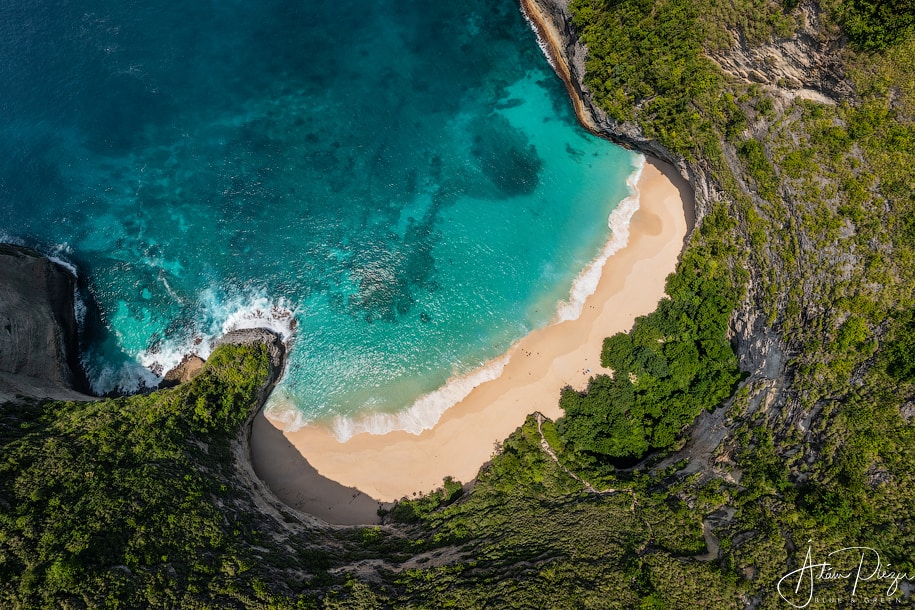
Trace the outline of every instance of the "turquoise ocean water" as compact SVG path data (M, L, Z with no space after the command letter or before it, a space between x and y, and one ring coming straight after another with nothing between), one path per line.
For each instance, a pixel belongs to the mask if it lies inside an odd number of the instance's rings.
M638 157L589 135L577 125L567 97L514 1L274 0L207 2L6 0L0 11L0 239L34 246L80 268L81 297L92 306L84 323L86 366L95 392L130 391L152 385L187 352L209 353L211 339L234 327L270 325L293 339L287 376L269 408L291 426L316 419L335 420L341 437L357 428L424 427L470 385L497 370L499 355L524 334L551 321L573 285L609 238L608 216L629 192L626 181L639 165Z

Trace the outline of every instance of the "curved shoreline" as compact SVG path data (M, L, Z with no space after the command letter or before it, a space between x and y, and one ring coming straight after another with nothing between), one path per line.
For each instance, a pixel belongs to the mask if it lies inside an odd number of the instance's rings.
M511 411L485 404L514 378L508 364L498 378L478 386L466 400L448 410L436 426L417 437L400 431L376 438L364 433L342 444L326 429L308 428L286 435L259 411L252 428L251 447L255 470L275 495L289 505L331 523L349 525L378 523L379 499L393 500L417 491L436 488L446 474L465 481L472 479L491 455L492 446L510 434L528 414L538 409L554 417L562 416L558 404L559 389L565 385L585 387L586 378L558 382L520 407L517 397ZM649 158L646 166L651 168L639 184L641 207L629 225L633 233L628 246L605 262L597 292L584 304L587 312L611 310L617 304L624 312L609 325L591 325L598 336L593 346L578 345L578 362L572 359L574 371L587 371L592 360L597 371L603 337L629 329L636 316L653 312L662 296L667 272L673 272L684 242L696 223L696 191L683 177L683 169ZM592 133L629 148L674 160L647 140L641 147L632 139L600 125L571 71L569 51L562 43L576 44L573 33L559 31L559 25L568 20L562 6L553 7L555 15L547 15L548 7L537 0L520 0L521 11L538 37L539 44L566 88L580 123ZM658 260L639 251L656 231L662 234L673 225L681 240L669 235L662 247L667 256L667 265L653 265ZM522 347L522 343L556 325L552 325L521 340L507 354L529 362L535 354L546 360L541 352ZM625 289L631 283L643 283L648 277L655 286L651 296L643 287ZM666 185L655 196L646 184L654 173L654 180ZM446 468L441 468L446 447L454 453ZM293 475L283 469L283 460L287 466L299 466ZM494 443L478 433L485 429ZM424 477L415 472L418 466L425 468ZM659 232L652 220L661 218ZM362 469L370 464L371 472Z
M628 331L637 316L651 313L663 296L666 276L674 270L688 232L687 213L693 191L671 166L648 160L638 184L640 206L631 219L629 244L605 261L596 292L587 298L579 318L556 323L531 333L514 345L501 375L474 388L466 398L447 411L435 427L416 435L397 430L384 435L358 434L341 444L327 428L309 427L283 433L286 443L277 443L279 426L274 426L261 411L253 425L251 443L256 472L281 500L293 507L339 524L343 506L335 505L325 490L328 482L350 488L352 501L361 500L366 510L347 513L345 521L351 524L378 522L374 513L379 501L390 501L439 487L445 475L468 482L492 455L494 446L521 425L527 415L538 410L552 419L562 415L558 402L560 389L568 385L580 389L586 387L590 372L602 372L598 357L604 338L617 332ZM286 468L295 458L306 460L314 473L298 473L293 480Z
M301 413L293 402L274 398L266 407L266 416L278 429L291 432L307 425L330 428L341 443L360 433L380 435L402 430L416 435L435 426L445 412L463 400L476 387L499 377L518 343L524 337L519 337L503 352L490 358L472 370L450 377L439 387L418 397L408 407L396 412L370 412L347 416L340 415L316 421L303 421ZM639 207L638 183L645 165L645 156L638 155L633 171L626 179L628 193L609 214L607 221L611 232L595 257L580 270L572 282L568 298L558 301L546 326L574 319L580 316L587 298L595 292L606 260L628 244L630 220Z

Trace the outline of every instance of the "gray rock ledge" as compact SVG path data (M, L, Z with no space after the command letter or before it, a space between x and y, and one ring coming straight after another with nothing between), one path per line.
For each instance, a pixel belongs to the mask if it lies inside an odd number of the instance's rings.
M88 384L80 363L78 327L74 309L74 292L76 279L69 270L28 248L0 243L0 402L13 401L20 397L34 399L93 400L87 394Z

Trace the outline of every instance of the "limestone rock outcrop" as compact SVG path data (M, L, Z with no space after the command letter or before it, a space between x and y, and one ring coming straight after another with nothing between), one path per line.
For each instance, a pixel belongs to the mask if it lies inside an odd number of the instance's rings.
M80 364L78 326L74 311L74 291L76 279L68 269L27 248L0 243L0 401L14 400L17 396L31 398L87 399L88 384Z

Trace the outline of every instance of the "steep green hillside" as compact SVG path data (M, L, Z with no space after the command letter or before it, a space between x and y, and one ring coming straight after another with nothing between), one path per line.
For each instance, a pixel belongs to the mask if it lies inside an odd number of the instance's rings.
M266 346L224 346L214 352L203 371L193 382L154 394L84 403L50 403L0 406L0 604L3 608L162 607L220 608L252 606L270 599L265 583L276 575L270 566L288 553L261 527L262 517L247 499L249 492L238 475L229 449L271 373ZM297 570L323 571L326 554L304 546L294 560ZM310 579L300 579L299 587L306 586Z
M244 473L233 450L267 375L266 355L255 348L221 348L201 377L175 390L106 402L2 407L0 435L0 607L597 608L785 608L776 584L810 558L849 573L862 560L844 547L867 547L864 573L871 573L878 554L883 570L856 584L857 604L913 606L900 573L915 574L915 312L915 122L915 39L912 4L830 0L783 4L754 0L572 0L575 30L589 49L586 84L607 117L601 124L625 141L649 142L696 180L699 221L658 311L639 320L631 333L608 338L601 357L621 374L593 380L587 392L563 394L567 417L555 423L531 416L481 472L471 492L461 495L452 481L439 493L398 505L387 518L396 524L364 529L329 530L275 504ZM800 571L781 591L799 606L812 582L821 607L851 606L851 580L815 580Z
M667 288L671 298L627 334L606 342L603 362L628 374L623 378L594 380L587 393L563 395L567 415L547 437L560 463L595 489L591 492L558 475L528 428L491 466L470 498L425 519L435 535L475 541L473 558L459 574L427 571L413 579L446 600L459 591L478 606L486 598L508 607L696 607L785 607L775 588L780 578L803 565L809 547L815 561L843 547L870 546L864 565L869 574L879 554L885 573L857 585L857 596L900 601L891 571L915 574L915 502L911 493L915 471L913 344L915 165L915 43L909 26L915 7L902 3L890 23L861 3L796 4L668 0L573 0L574 26L589 49L585 82L610 120L603 123L630 142L634 131L660 144L707 188L699 191L701 222ZM851 582L816 580L816 596L849 599ZM692 442L679 435L682 424L724 400L724 406L699 418ZM859 556L847 551L827 559L846 571L858 566ZM721 346L726 336L734 346L744 377L737 383L731 350ZM862 19L893 34L868 38ZM629 470L612 469L643 454L650 458ZM710 562L691 558L717 543ZM681 537L672 544L664 527L674 523ZM791 41L797 41L806 57L793 53ZM808 580L796 600L803 603Z

